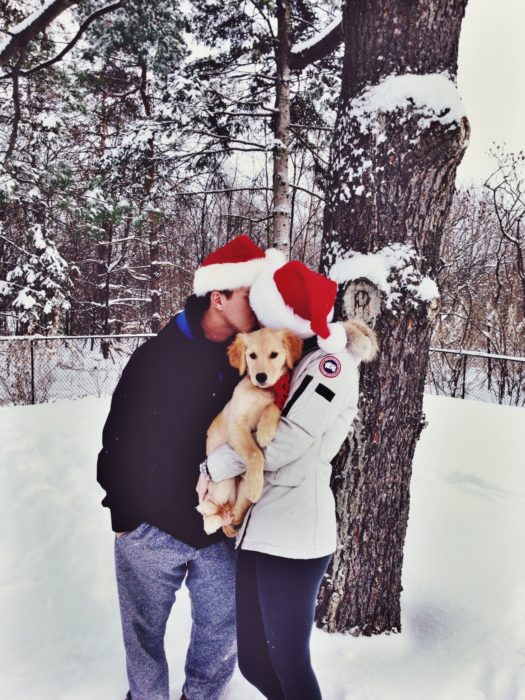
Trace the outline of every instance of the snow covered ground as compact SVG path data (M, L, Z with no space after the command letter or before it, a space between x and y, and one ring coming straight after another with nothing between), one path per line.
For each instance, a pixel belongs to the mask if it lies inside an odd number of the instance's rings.
M417 447L412 485L411 509L405 553L402 634L361 639L313 630L313 657L325 700L525 700L525 564L523 553L525 521L525 409L427 395L424 405L429 423ZM43 405L0 408L1 467L0 511L2 515L0 590L1 645L0 650L0 697L12 700L122 700L127 687L113 568L113 540L107 511L99 506L103 494L95 480L95 463L102 426L110 403L108 398L89 398ZM185 587L179 594L168 629L167 648L172 674L172 698L179 699L184 655L190 627L189 605ZM237 673L231 684L228 700L254 700L262 696Z

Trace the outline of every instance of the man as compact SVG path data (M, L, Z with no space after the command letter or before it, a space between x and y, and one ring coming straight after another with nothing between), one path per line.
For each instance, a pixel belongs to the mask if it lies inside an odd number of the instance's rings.
M239 377L227 361L226 349L236 333L255 329L257 322L248 302L249 287L270 258L245 236L240 236L206 258L195 274L193 295L188 298L184 310L178 313L157 336L138 348L129 360L116 389L103 433L103 447L98 458L97 479L107 493L102 503L110 509L115 539L115 563L129 684L128 700L169 700L168 667L164 649L165 628L176 594L185 578L190 595L193 621L191 640L186 659L183 698L190 700L218 700L233 673L236 659L234 595L234 548L220 532L208 537L196 508L195 482L199 464L205 456L206 429L228 400Z

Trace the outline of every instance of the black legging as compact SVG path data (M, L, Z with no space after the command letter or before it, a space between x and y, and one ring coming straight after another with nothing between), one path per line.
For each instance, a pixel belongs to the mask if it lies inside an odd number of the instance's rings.
M243 676L270 700L322 700L319 686L311 665L309 645L314 616L316 598L320 584L331 557L301 560L281 557L241 549L238 553L236 590L238 661Z

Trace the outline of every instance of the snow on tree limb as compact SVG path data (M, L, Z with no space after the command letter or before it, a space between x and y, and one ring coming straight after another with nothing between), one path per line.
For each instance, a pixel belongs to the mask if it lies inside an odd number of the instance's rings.
M19 72L22 75L29 75L45 68L49 67L63 58L75 45L90 25L98 18L108 13L124 7L128 0L119 0L119 1L101 8L94 12L84 21L71 41L54 57L28 70Z
M338 15L325 29L309 39L299 43L291 49L290 62L290 66L292 70L300 70L304 68L308 65L329 55L336 49L343 40L343 32L342 15Z
M23 49L58 16L67 9L81 2L81 0L47 0L44 5L13 28L7 31L9 37L0 44L0 66L6 65L17 53Z

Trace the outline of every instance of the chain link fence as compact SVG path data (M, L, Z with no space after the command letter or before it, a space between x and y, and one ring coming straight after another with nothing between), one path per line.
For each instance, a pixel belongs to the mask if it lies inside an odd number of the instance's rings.
M43 403L60 399L75 399L87 396L100 396L112 394L124 367L134 350L153 334L136 335L31 337L0 337L0 405L13 405Z
M484 353L476 351L455 350L431 348L426 380L426 392L435 394L466 399L472 399L508 405L525 406L525 357L519 357Z
M153 334L138 335L30 337L0 336L0 405L17 405L43 403L60 399L74 399L90 396L111 395L127 361L135 349ZM525 406L525 358L495 355L472 351L431 348L426 383L426 393L519 406Z

